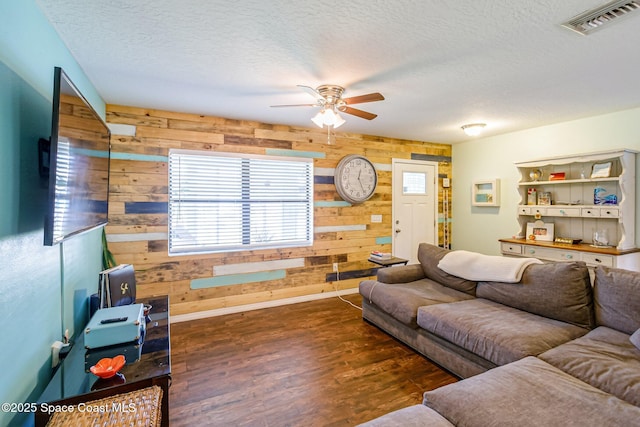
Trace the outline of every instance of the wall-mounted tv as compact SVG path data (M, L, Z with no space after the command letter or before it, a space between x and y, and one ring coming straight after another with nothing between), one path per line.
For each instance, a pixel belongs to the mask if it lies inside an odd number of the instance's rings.
M48 201L44 230L44 244L49 246L57 244L68 238L101 226L107 224L108 206L110 144L110 132L106 124L91 106L61 68L55 67L54 74L53 109L51 138L49 150Z

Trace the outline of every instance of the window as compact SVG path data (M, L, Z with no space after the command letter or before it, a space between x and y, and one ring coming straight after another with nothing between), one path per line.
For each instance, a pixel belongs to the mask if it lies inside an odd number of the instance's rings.
M310 246L313 242L313 163L311 159L286 158L266 156L175 150L169 152L169 255L275 248L298 246Z
M403 172L403 195L426 195L426 173L418 172Z

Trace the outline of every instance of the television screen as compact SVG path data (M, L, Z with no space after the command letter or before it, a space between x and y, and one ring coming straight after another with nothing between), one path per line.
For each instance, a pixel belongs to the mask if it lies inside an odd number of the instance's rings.
M49 154L49 196L47 212L45 218L44 245L54 245L70 237L103 225L107 223L109 178L110 140L110 132L107 126L66 75L61 68L56 67L54 73L53 111L51 140Z

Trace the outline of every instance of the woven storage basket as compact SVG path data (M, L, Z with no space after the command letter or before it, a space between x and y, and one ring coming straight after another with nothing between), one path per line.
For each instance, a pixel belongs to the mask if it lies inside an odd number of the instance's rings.
M85 427L118 427L122 426L159 427L161 420L161 409L162 389L158 386L150 387L97 400L87 402L80 405L75 405L72 412L55 412L46 426L60 427L64 426Z

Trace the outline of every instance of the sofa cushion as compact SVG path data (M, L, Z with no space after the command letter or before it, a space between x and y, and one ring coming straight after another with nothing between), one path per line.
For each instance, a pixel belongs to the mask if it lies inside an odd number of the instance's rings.
M534 356L587 333L588 330L574 325L540 316L484 299L475 299L465 301L420 307L417 316L417 324L424 329L497 365L503 365L530 355Z
M595 324L595 318L593 308L593 294L588 269L584 262L557 262L553 263L531 265L524 271L521 281L517 283L489 282L479 282L476 291L476 296L494 301L536 314L587 328L593 328Z
M640 273L620 269L598 266L595 270L594 292L596 324L600 326L606 326L631 335L640 327Z
M377 270L376 279L381 282L386 283L406 283L422 279L426 277L422 268L419 264L414 264L410 265L405 265L395 266L392 268L380 268Z
M629 339L629 340L636 348L640 349L640 328L633 333Z
M359 290L362 297L405 325L416 328L417 311L419 307L435 304L454 302L474 298L469 295L444 286L429 279L423 279L417 281L399 284L388 284L372 280L367 280L360 283Z
M585 383L534 357L528 357L521 360L437 389L424 393L424 403L438 412L455 425L469 427L504 426L532 427L549 426L577 427L594 426L637 426L640 419L640 409L609 394Z
M450 288L475 296L477 282L468 280L449 274L438 268L438 264L443 257L450 251L446 249L433 245L425 243L421 243L418 248L418 260L424 271L426 277Z
M557 347L539 355L539 358L569 374L593 386L616 396L635 405L640 407L640 350L634 347L629 340L629 335L607 327L601 326L584 336Z
M373 420L359 425L361 427L452 427L452 424L434 410L423 405L419 404L391 412Z

